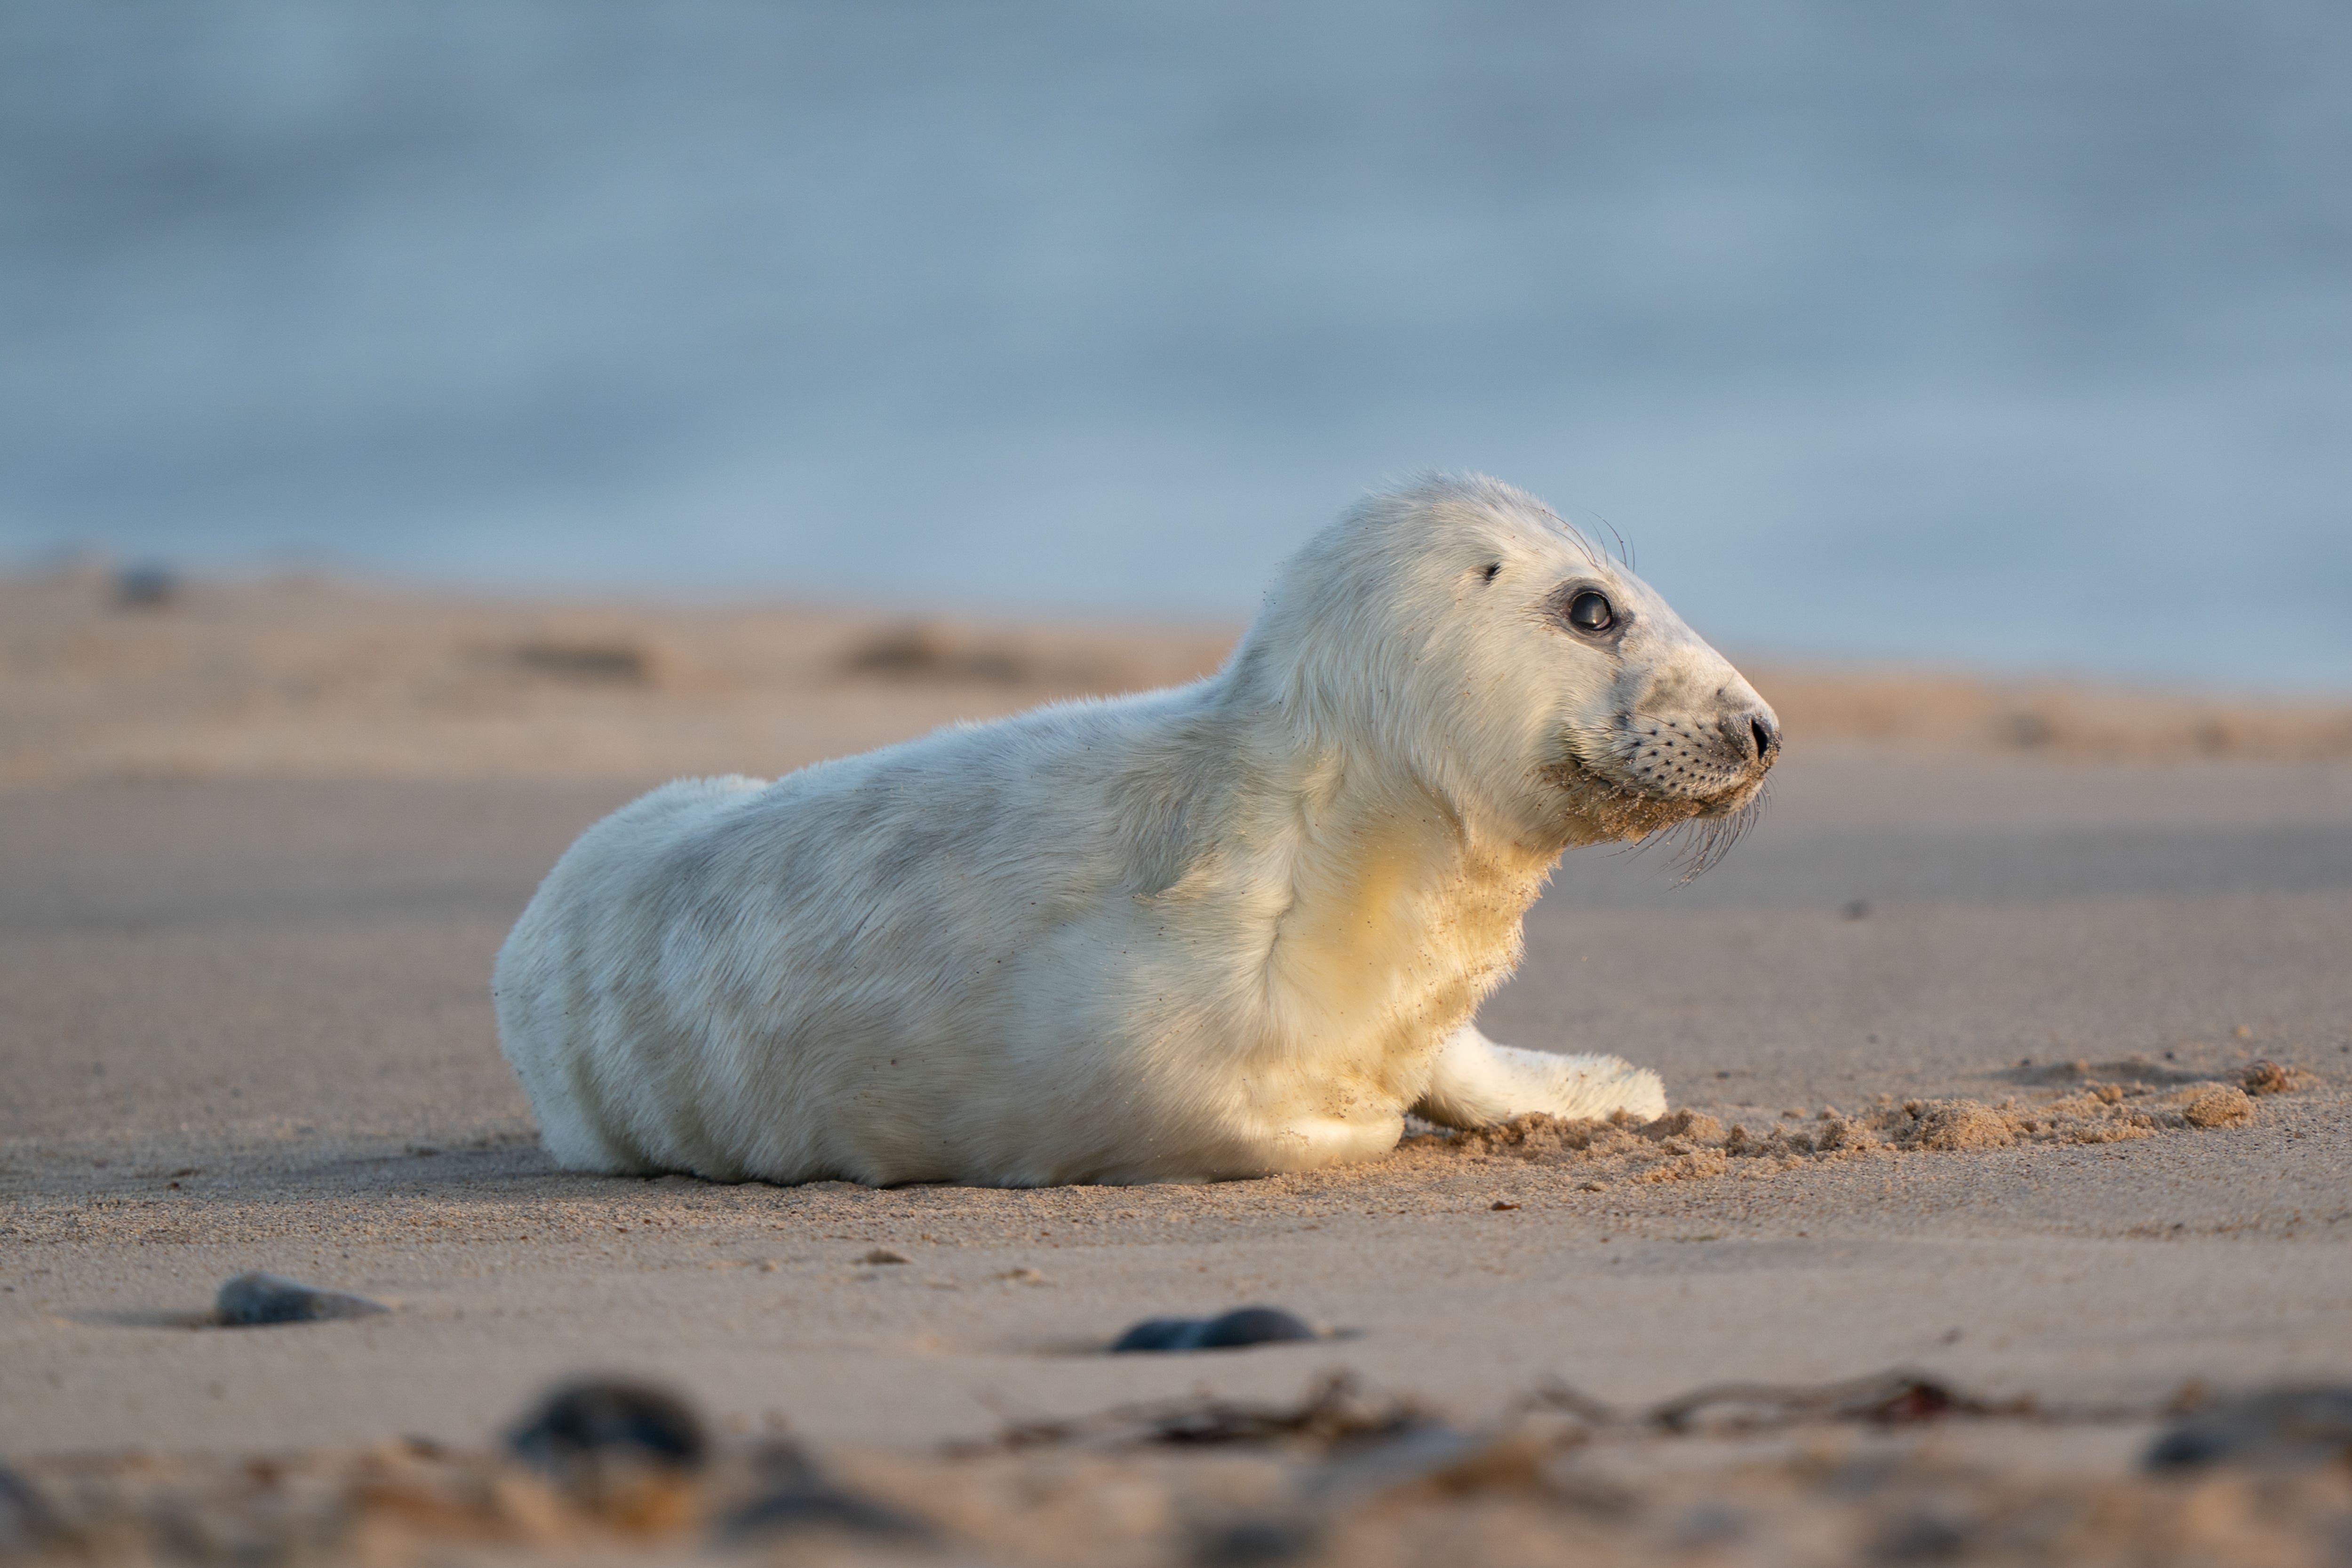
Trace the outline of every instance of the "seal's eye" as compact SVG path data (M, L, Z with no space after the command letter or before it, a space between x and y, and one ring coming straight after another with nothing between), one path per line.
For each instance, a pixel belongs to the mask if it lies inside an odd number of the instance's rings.
M1587 590L1576 595L1568 606L1567 618L1570 625L1580 632L1595 634L1607 632L1613 624L1615 617L1612 607L1606 596L1595 591Z

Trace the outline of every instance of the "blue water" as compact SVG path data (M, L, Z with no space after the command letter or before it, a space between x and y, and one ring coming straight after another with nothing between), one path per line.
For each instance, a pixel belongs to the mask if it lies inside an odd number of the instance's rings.
M1433 465L1487 468L1631 538L1644 572L1705 632L1734 649L2352 689L2352 6L2278 1L2010 0L1937 7L1792 0L1559 5L617 5L582 0L170 5L30 0L0 11L0 561L87 547L202 567L305 561L494 585L835 593L982 608L1247 613L1276 559L1369 483Z

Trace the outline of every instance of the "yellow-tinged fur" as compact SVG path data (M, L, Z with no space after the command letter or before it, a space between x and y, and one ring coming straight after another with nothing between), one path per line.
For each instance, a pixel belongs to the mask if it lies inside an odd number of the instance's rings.
M1598 556L1537 501L1488 479L1435 481L1366 502L1293 558L1227 668L1193 686L1117 701L1068 704L809 768L780 781L685 780L592 828L554 869L502 951L495 981L504 1048L533 1098L550 1149L576 1168L783 1180L1048 1182L1218 1178L1371 1157L1394 1145L1406 1110L1470 1126L1523 1113L1657 1114L1665 1102L1656 1077L1608 1056L1561 1056L1494 1046L1470 1019L1520 956L1520 920L1563 850L1739 810L1752 799L1778 746L1769 708L1637 579ZM1561 617L1568 594L1605 592L1618 613L1609 636L1584 635Z

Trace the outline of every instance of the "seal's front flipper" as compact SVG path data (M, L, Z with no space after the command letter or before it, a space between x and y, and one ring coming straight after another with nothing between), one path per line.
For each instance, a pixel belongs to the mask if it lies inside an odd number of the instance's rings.
M1568 1119L1603 1118L1621 1111L1643 1121L1664 1113L1667 1101L1658 1074L1607 1054L1560 1055L1507 1047L1489 1040L1472 1025L1465 1025L1440 1048L1430 1085L1412 1113L1443 1125L1466 1129L1495 1124L1534 1112Z

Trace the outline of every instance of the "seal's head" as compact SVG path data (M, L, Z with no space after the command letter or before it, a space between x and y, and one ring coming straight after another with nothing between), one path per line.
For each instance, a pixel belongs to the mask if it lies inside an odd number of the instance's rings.
M1361 736L1378 754L1468 817L1481 818L1524 843L1559 846L1634 839L1694 820L1727 828L1756 801L1781 744L1778 718L1748 683L1627 567L1611 559L1538 500L1499 481L1475 476L1433 479L1369 499L1316 538L1286 566L1236 660L1328 739Z

